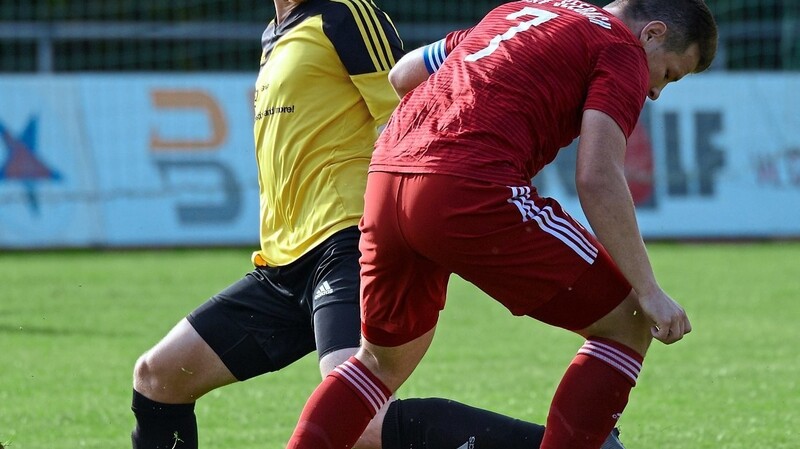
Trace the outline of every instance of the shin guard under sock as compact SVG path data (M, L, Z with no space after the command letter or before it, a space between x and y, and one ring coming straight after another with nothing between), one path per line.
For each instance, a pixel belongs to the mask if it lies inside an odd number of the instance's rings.
M391 396L391 391L373 374L355 358L351 358L334 369L315 390L306 403L287 447L291 449L347 449L353 447L370 421Z
M544 426L523 421L449 400L437 398L395 400L390 404L383 422L382 433L382 449L450 448L467 447L478 449L527 449L538 448L544 434Z
M611 340L592 338L587 340L571 363L563 377L554 396L546 424L547 428L541 447L543 449L565 448L578 449L595 449L599 448L621 415L627 403L630 391L635 385L641 368L642 356L626 346Z
M197 425L194 410L195 403L185 404L166 404L153 401L134 390L131 408L136 418L136 426L131 435L133 449L198 449Z

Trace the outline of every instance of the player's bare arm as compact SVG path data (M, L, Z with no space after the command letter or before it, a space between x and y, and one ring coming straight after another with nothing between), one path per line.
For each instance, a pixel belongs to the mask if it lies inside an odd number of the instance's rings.
M389 73L388 80L400 98L420 84L430 76L425 66L423 59L423 55L424 47L420 47L408 53L399 60Z
M661 289L656 280L636 221L634 205L624 174L625 136L615 121L605 113L588 109L583 116L580 142L578 148L576 175L576 187L583 210L594 231L637 293L643 312L654 322L653 337L667 344L680 340L691 328L685 311Z
M400 98L415 88L424 81L432 74L437 71L446 58L445 39L433 43L416 49L408 53L398 61L389 74L389 81Z

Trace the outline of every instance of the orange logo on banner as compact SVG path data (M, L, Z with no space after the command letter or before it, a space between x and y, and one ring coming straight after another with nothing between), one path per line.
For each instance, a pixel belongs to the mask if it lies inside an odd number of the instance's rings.
M228 131L224 116L217 102L208 94L198 90L154 90L151 94L154 105L158 109L187 109L199 111L207 116L210 124L210 135L205 139L166 139L161 137L155 129L151 131L150 140L150 147L152 151L175 150L192 150L213 148L219 146L225 141Z

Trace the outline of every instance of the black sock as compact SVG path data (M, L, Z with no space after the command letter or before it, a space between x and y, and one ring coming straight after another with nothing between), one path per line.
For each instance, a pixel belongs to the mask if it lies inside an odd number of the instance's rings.
M136 418L136 426L131 435L133 449L198 449L198 442L196 418L194 412L194 403L186 404L164 404L151 400L134 390L131 408Z
M539 447L544 434L544 426L527 422L446 399L435 398L397 400L391 403L383 422L382 435L382 449L438 449L442 448L489 449L533 449Z

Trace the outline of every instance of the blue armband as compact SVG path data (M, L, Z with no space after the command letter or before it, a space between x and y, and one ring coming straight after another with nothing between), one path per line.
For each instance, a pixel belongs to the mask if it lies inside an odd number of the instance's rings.
M429 74L432 74L440 68L444 61L447 55L446 53L445 38L424 47L423 54L423 58L425 66Z

